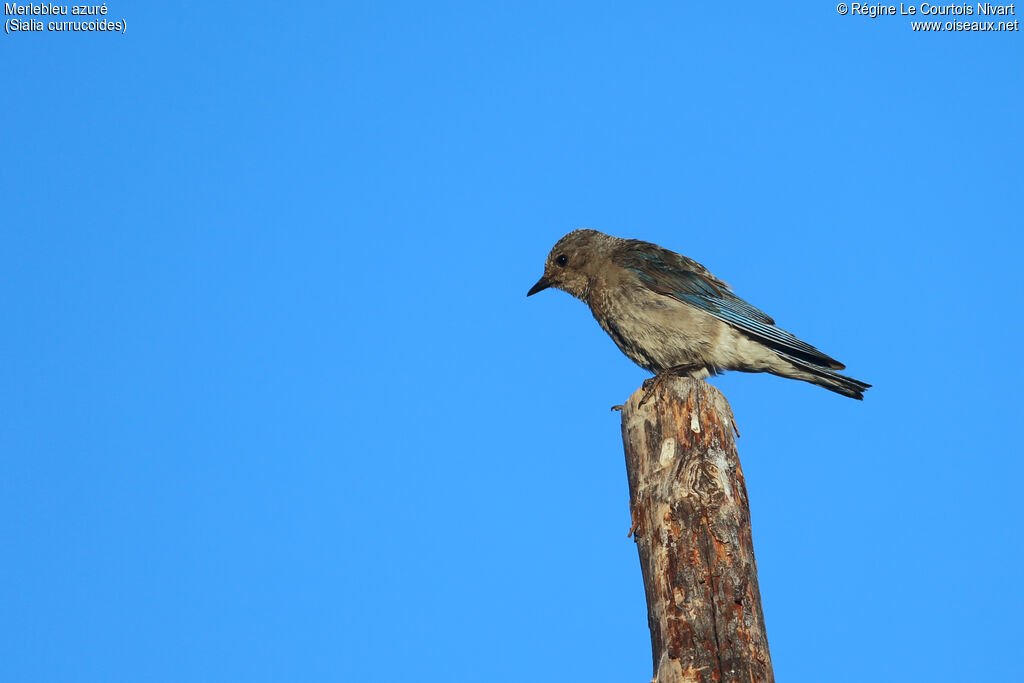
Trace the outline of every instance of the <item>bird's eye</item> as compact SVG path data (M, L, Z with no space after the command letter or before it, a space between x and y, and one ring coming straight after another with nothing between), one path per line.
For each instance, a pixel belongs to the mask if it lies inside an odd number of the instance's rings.
M568 262L568 258L566 254L562 254L556 257L555 262L558 266L562 266L562 267L566 266Z

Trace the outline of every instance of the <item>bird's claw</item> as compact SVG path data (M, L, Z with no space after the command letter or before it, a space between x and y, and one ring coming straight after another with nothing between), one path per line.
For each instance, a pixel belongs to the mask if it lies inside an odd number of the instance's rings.
M638 408L643 407L650 399L656 391L661 383L664 376L662 373L652 378L645 380L642 385L645 393L638 404Z
M644 395L637 407L642 407L652 396L660 385L664 382L666 378L674 376L686 376L694 370L694 366L687 364L672 367L662 371L653 377L647 379L642 383L642 387L645 391Z

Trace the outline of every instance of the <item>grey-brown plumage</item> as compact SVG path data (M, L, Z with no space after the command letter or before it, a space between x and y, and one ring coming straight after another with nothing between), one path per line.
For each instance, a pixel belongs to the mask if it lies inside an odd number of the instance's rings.
M559 240L548 256L543 276L529 292L529 296L549 287L559 288L586 302L600 325L631 360L656 374L671 373L701 378L728 370L764 372L813 383L857 400L870 385L835 372L845 365L776 326L772 318L733 294L730 287L697 262L651 243L614 237L594 230L575 230Z

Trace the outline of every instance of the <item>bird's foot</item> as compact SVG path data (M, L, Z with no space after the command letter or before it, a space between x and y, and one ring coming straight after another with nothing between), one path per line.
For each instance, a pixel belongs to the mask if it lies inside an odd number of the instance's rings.
M672 377L685 376L693 372L698 367L690 364L684 364L671 367L660 372L652 378L649 378L643 382L642 387L645 391L644 395L638 405L638 407L642 407L654 394L667 378Z
M645 380L642 385L644 392L643 396L638 404L638 408L643 407L654 394L664 381L667 374L663 372L656 375L655 377Z

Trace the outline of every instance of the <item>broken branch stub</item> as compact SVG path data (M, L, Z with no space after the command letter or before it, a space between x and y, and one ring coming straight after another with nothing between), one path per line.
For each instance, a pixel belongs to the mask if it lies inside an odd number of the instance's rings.
M622 429L630 491L632 531L637 544L646 594L656 683L707 682L774 682L757 579L746 487L736 448L734 418L727 400L717 389L701 380L673 377L661 383L652 399L641 407L642 389L633 394L622 410Z

